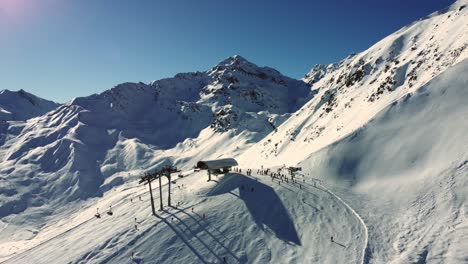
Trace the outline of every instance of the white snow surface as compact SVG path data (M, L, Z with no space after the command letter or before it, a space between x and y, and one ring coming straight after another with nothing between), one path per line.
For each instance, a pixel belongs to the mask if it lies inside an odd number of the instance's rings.
M125 83L97 95L75 99L47 113L26 121L10 121L0 129L7 131L0 147L0 263L224 263L317 263L468 263L468 132L468 73L468 0L459 0L445 10L432 14L397 31L365 51L350 56L335 65L315 65L302 81L291 79L270 68L258 66L239 56L230 57L206 72L186 73L150 83ZM183 169L183 178L173 176L172 193L172 206L151 216L148 187L138 184L138 177L170 163ZM243 171L216 176L208 183L206 171L194 172L192 167L198 160L235 157ZM274 169L300 165L303 169L296 182L283 182L257 173L261 166ZM156 180L153 184L155 205L159 208L159 192ZM167 203L167 180L163 179L163 201ZM254 170L251 176L246 175L246 168ZM113 216L105 214L112 205ZM97 207L102 218L94 217Z
M42 115L51 110L59 106L57 103L40 98L23 90L15 91L5 90L0 91L0 121L24 121L28 119Z

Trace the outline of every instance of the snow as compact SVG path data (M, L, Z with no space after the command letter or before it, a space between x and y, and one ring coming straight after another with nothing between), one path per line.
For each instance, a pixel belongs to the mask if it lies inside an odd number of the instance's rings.
M468 263L468 207L468 138L467 134L468 58L467 1L463 0L413 23L390 35L363 52L351 55L336 64L314 66L302 81L291 79L271 68L257 66L239 55L231 56L205 72L184 73L149 83L124 83L102 93L80 98L19 120L11 118L20 109L0 104L0 114L11 119L0 124L0 263L223 263L225 257L228 263ZM182 177L172 177L172 206L152 217L147 186L137 184L140 176L169 164L182 168ZM235 157L243 171L215 176L207 183L207 171L192 171L197 161ZM275 172L281 167L298 166L304 168L293 183L258 174L262 166ZM153 182L153 193L157 207L160 199L157 182ZM163 178L163 202L167 204L167 180ZM8 102L22 101L21 97L9 96ZM252 168L252 176L246 176L246 168ZM94 217L98 207L102 218ZM112 205L113 216L106 213Z
M250 177L235 173L217 177L214 182L206 182L206 172L186 173L186 177L177 180L177 186L185 186L181 190L174 186L173 201L182 201L180 208L172 208L158 214L157 218L151 216L146 186L133 186L129 184L108 192L101 200L88 203L78 212L67 217L68 221L62 221L44 229L55 231L47 234L42 242L39 235L31 243L36 244L30 250L9 259L5 263L56 263L65 262L80 263L89 262L98 263L107 262L116 263L129 262L132 250L141 261L154 263L195 262L207 263L221 262L224 256L229 262L249 263L253 262L300 263L308 262L335 263L341 259L355 259L360 258L364 236L361 224L346 207L342 206L341 202L319 187L315 188L305 183L302 190L295 184L271 184L270 176L258 176ZM107 208L111 204L114 212L113 216L103 215L100 220L93 216L96 207ZM332 254L323 254L324 248L333 247L336 252ZM167 189L163 187L163 199L167 199ZM330 235L334 236L335 243L330 242ZM134 227L136 216L138 229ZM143 202L136 197L141 194ZM63 249L58 251L53 248ZM7 245L13 247L18 245Z
M245 155L245 163L269 165L288 163L298 163L312 153L347 136L368 123L375 115L394 102L414 92L447 69L468 58L468 27L466 23L468 12L466 8L459 10L467 1L458 1L445 12L437 12L390 35L363 52L348 57L342 61L325 67L319 65L314 67L304 79L317 94L290 118L282 124L277 133L271 133ZM251 156L262 158L251 159Z
M51 110L59 106L57 103L43 99L26 92L27 91L21 90L17 91L3 90L0 93L0 120L7 121L24 121L31 118L42 115Z

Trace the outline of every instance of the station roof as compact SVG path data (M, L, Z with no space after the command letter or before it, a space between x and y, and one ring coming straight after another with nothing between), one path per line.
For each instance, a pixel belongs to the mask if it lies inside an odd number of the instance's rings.
M221 159L213 160L201 161L197 162L197 168L204 169L218 169L230 167L237 166L238 164L236 160L232 158L225 158Z

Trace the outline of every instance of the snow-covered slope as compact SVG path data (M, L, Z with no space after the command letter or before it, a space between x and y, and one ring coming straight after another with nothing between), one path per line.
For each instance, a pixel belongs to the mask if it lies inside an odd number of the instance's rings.
M312 153L348 135L365 124L380 111L396 100L416 91L422 86L447 69L468 57L468 8L465 8L467 1L458 1L446 10L440 11L407 26L380 41L367 50L349 57L338 63L326 66L316 64L303 80L310 84L317 95L282 125L277 132L269 135L245 156L244 164L272 164L297 163ZM251 156L260 157L252 160Z
M154 217L151 213L146 186L135 186L136 183L127 184L109 192L102 199L91 201L72 211L68 210L61 213L57 222L51 222L32 239L22 240L6 227L3 234L13 236L19 240L0 244L1 257L9 258L5 263L198 263L231 263L343 263L353 260L360 262L365 237L363 227L354 215L325 189L304 183L300 189L298 184L272 182L269 176L250 177L235 173L216 178L211 182L206 182L206 172L183 172L186 176L173 185L173 203L181 202L177 208L170 208ZM99 219L94 217L97 206L104 215ZM166 204L167 191L166 184L163 188L163 199ZM112 205L113 217L104 213ZM335 242L330 242L330 236L335 236ZM137 199L141 194L142 200Z
M468 231L467 220L468 167L467 122L468 70L467 1L463 0L440 12L435 13L396 32L365 51L328 66L315 65L303 82L284 77L273 69L259 67L238 56L231 57L206 72L186 73L148 84L127 82L101 94L76 99L44 115L14 126L15 136L8 138L0 149L0 261L8 263L222 263L226 259L227 263L467 263ZM151 217L147 187L136 184L140 175L170 162L182 168L184 177L175 179L172 189L174 207ZM243 169L253 168L253 177L231 172L206 183L206 173L188 170L199 158L236 157ZM284 165L302 165L304 177L299 176L297 183L281 181L256 173L261 166L275 169ZM164 179L163 198L166 204L167 186ZM97 206L101 210L102 218L94 217ZM112 205L113 216L104 213Z
M372 260L376 263L466 263L468 259L468 239L468 151L468 107L466 100L468 93L468 60L465 59L431 81L415 92L396 101L379 113L373 120L357 131L343 139L311 155L300 163L307 172L335 186L336 192L347 200L363 217L369 227L369 244Z
M59 106L57 103L43 99L22 90L16 92L7 90L2 90L0 93L0 121L24 121L28 119L42 115L51 110Z

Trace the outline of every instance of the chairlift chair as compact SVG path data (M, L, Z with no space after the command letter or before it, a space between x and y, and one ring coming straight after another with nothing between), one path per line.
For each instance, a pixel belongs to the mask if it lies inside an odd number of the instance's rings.
M113 214L111 206L110 205L109 210L107 213L108 215L112 216Z
M97 213L95 215L96 218L101 218L101 216L98 210L100 208L97 208Z

